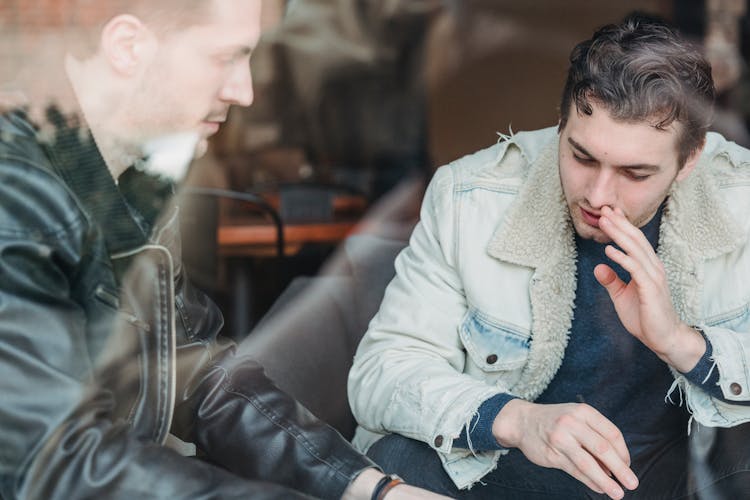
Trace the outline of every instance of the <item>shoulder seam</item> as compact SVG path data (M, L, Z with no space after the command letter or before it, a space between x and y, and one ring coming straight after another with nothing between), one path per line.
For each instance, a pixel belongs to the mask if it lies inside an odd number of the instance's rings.
M65 193L66 200L76 209L76 213L72 215L66 214L54 228L28 230L24 230L6 227L0 227L0 235L15 237L30 237L34 238L43 237L58 237L67 234L70 230L77 229L84 226L86 217L82 210L78 201L69 189L62 179L40 165L25 158L14 155L0 156L0 160L10 160L20 167L25 168L30 168L41 176L55 182L60 187L60 191Z

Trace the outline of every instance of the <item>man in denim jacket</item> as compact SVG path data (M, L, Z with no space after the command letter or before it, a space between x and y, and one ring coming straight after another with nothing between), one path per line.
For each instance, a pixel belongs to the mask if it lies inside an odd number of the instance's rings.
M664 24L635 16L602 29L574 49L562 100L560 126L506 137L499 144L453 163L437 171L425 197L420 220L408 247L396 260L397 274L359 347L350 376L350 401L360 427L354 441L386 469L435 490L462 498L577 498L600 495L611 497L676 498L708 487L747 492L748 455L741 440L748 430L741 426L717 434L728 446L706 451L693 447L709 474L697 466L687 482L691 423L695 437L708 435L710 428L739 426L750 418L750 152L707 130L714 98L710 65Z

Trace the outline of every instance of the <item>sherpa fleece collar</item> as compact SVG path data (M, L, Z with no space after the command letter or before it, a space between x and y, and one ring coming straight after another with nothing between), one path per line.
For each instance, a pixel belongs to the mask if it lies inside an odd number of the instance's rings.
M508 138L509 142L520 148L524 157L531 162L526 179L516 200L494 232L487 249L489 255L500 260L535 270L530 286L532 313L532 338L528 361L518 384L509 391L523 398L533 400L545 389L557 371L562 361L572 321L576 286L576 257L573 227L560 182L558 168L558 134L549 129L530 140L525 133ZM710 169L716 152L708 145L694 173L671 189L660 227L659 256L665 266L676 312L687 322L694 323L699 319L700 262L737 249L743 237L723 201ZM540 135L550 139L538 142Z

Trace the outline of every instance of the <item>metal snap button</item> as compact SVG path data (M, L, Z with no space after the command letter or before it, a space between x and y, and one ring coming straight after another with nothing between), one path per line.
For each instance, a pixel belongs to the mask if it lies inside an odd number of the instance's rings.
M434 446L437 448L439 448L443 445L444 439L442 435L437 435L434 441Z
M497 362L498 358L499 357L495 354L491 354L486 358L486 362L489 364L493 364Z
M743 391L742 386L738 383L735 382L730 385L730 389L733 395L737 395L736 396L740 395Z

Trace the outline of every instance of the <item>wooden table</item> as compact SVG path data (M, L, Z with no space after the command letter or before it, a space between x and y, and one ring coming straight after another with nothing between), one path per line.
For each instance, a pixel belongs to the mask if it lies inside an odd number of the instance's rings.
M225 219L218 228L217 238L220 256L248 257L271 256L276 255L277 229L273 223L256 217L250 218L235 217ZM298 252L302 245L313 243L324 243L337 244L356 231L358 219L351 218L323 222L283 224L283 233L285 246L284 255L293 255Z
M254 323L254 315L252 310L253 294L257 292L252 285L248 258L267 257L277 257L277 227L270 217L248 211L222 210L217 229L217 239L218 255L227 258L228 269L232 292L232 335L239 340L249 332ZM344 210L326 221L282 223L284 246L283 256L294 256L305 244L327 244L336 245L358 230L360 216L352 210ZM344 200L344 207L351 207Z

